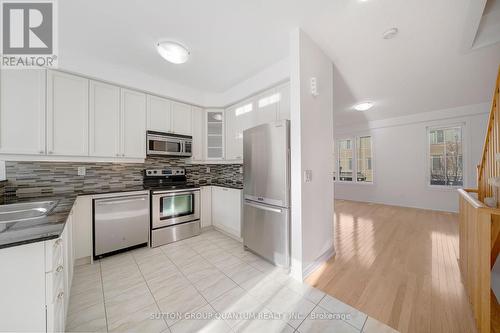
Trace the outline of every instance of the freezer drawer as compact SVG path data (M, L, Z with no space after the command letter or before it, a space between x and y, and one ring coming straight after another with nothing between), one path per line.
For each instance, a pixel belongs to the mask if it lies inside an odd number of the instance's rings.
M244 203L243 236L244 246L253 252L263 257L269 261L280 267L289 267L290 261L290 236L289 209L260 204L256 202L245 200Z
M98 257L113 252L121 250L138 245L148 243L149 229L149 195L145 194L141 195L118 197L94 200L94 257Z

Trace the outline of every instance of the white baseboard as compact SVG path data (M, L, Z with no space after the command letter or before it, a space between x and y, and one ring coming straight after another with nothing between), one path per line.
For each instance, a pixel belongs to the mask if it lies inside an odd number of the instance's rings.
M302 276L303 274L303 280L304 280L312 273L318 268L326 262L336 254L335 249L333 245L332 246L320 256L313 262L306 267L303 271Z

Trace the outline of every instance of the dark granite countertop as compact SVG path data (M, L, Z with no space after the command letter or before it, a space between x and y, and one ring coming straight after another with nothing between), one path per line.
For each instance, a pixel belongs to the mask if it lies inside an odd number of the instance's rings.
M92 195L138 191L144 191L142 185L137 187L110 188L98 189L94 189L89 191L61 193L57 195L25 197L9 196L5 196L5 204L10 204L31 202L44 201L58 201L56 207L45 217L23 221L8 223L6 225L6 229L0 232L0 249L58 238L64 229L65 223L77 197L81 195Z
M27 202L46 201L53 200L58 202L56 206L49 215L40 218L10 223L6 223L6 229L0 232L0 249L5 248L42 241L58 238L64 229L65 223L77 195L67 194L67 195L44 197L21 198L13 197L7 197L4 204L23 203Z
M207 186L213 186L224 187L229 188L242 190L243 189L243 185L241 184L236 184L218 183L211 183L209 184L199 184L200 187Z

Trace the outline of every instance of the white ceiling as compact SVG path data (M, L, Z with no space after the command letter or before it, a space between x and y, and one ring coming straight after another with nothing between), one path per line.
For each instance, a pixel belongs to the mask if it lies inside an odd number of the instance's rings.
M221 93L289 55L289 31L300 25L325 51L335 64L334 101L338 123L385 118L489 101L500 60L500 43L465 53L460 50L470 0L335 0L147 0L65 0L59 2L60 54L76 54L133 69L208 93ZM188 46L192 53L191 61L182 65L171 65L158 56L154 46L155 42L163 39L177 40ZM355 113L349 110L353 103L363 100L375 101L375 107L367 113ZM396 26L401 31L396 39L384 40L380 37L386 29Z

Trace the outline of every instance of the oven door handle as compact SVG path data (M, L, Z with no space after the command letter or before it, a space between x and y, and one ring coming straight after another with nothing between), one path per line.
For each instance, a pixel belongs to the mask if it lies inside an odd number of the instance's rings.
M192 191L187 191L184 189L181 189L177 190L170 190L154 192L153 195L154 198L161 197L165 197L178 196L187 194L189 195L193 195L200 191L199 190L199 189Z

